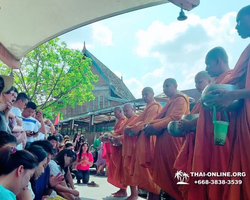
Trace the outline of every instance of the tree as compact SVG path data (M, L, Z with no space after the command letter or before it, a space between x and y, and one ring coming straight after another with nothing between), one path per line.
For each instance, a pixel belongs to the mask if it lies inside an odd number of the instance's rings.
M91 60L83 56L82 52L78 50L73 50L68 48L65 42L62 42L57 38L39 46L21 59L21 66L19 70L13 70L15 81L15 85L21 93L22 91L28 94L31 100L37 103L38 107L44 111L47 117L52 116L68 105L73 106L77 104L81 106L84 102L93 100L94 98L92 91L94 87L92 83L98 81L98 76L94 75L90 70L91 64ZM6 66L2 63L0 63L0 74L10 74L11 69Z

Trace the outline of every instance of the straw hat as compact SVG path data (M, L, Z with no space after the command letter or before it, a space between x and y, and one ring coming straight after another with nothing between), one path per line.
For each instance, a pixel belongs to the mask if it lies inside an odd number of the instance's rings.
M4 82L4 87L2 91L2 93L5 93L6 92L13 86L14 78L13 76L0 75L1 79L2 77Z

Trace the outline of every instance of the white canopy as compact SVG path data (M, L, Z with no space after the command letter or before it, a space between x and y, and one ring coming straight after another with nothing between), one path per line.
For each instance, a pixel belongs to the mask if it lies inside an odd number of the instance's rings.
M19 68L20 65L19 60L29 52L38 46L52 39L65 33L88 24L110 17L144 8L169 2L166 0L0 0L0 59L12 68ZM199 0L168 0L170 1L178 6L182 5L184 10L190 10L199 4Z

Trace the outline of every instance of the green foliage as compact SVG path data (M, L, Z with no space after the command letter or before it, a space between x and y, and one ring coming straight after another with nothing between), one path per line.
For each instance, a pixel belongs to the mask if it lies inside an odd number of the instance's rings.
M38 104L39 108L43 110L48 118L58 114L57 113L68 105L73 106L77 104L81 106L84 102L93 100L94 98L92 91L94 87L92 83L98 81L98 76L94 75L90 69L91 65L91 61L88 57L83 59L82 51L69 49L65 42L61 42L58 38L56 38L40 46L25 56L21 61L21 66L20 70L14 70L15 81L15 85L20 93L22 91L27 93L31 99L33 101ZM10 74L11 69L6 66L2 63L0 63L0 74Z

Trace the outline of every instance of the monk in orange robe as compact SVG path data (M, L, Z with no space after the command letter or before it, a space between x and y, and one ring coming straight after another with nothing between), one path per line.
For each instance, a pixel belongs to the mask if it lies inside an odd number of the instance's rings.
M193 120L180 120L179 127L180 130L186 133L184 139L183 144L176 159L174 166L176 170L181 170L184 172L189 174L192 170L192 164L194 148L195 138L195 133L190 131L197 125L198 118L197 118ZM195 77L196 88L200 94L202 92L207 85L211 83L211 78L209 74L205 71L200 71ZM188 190L189 186L187 185L182 185L181 187L180 185L180 190L182 193L183 199L188 200ZM201 106L200 101L198 101L191 111L191 114L198 114Z
M219 146L214 144L214 128L212 120L212 112L201 107L200 110L197 125L195 137L195 145L193 155L192 172L226 172L229 159L230 140L228 138L224 146ZM220 84L228 80L232 72L229 68L228 61L228 57L226 51L221 47L216 47L210 50L206 56L205 62L207 66L206 70L214 80L214 84ZM207 184L209 185L201 184L202 185L196 184L194 182L200 179L206 179L215 180L220 178L214 177L206 177L200 178L194 177L190 177L189 183L188 200L197 200L195 199L203 200L211 199L212 200L221 200L224 188L224 185L214 184ZM226 137L231 137L229 133ZM228 113L229 118L231 113Z
M218 109L225 109L229 105L235 100L244 100L242 108L237 110L235 116L231 118L229 127L229 131L233 130L234 135L233 136L230 154L230 161L228 167L228 171L232 173L237 172L245 173L246 176L239 177L230 177L229 181L232 183L227 185L224 191L223 200L250 200L250 181L249 177L250 173L250 145L250 123L249 125L250 117L250 50L250 45L248 45L241 55L235 67L232 72L231 77L224 83L232 84L236 85L242 89L239 90L231 91L227 91L219 90L212 93L219 95L210 103L216 103ZM250 38L250 5L241 9L238 14L236 20L237 20L237 24L236 28L239 34L243 39ZM235 184L232 182L235 181Z
M114 132L111 136L110 135L108 140L101 140L104 142L108 143L110 146L107 145L110 151L111 152L106 152L107 155L109 168L108 169L108 182L110 183L116 187L120 188L118 192L111 194L117 197L122 197L127 196L126 189L128 187L123 186L121 182L122 175L120 172L122 166L121 155L121 150L122 152L121 146L113 146L114 142L113 141L115 136L117 136L122 135L124 126L125 122L126 124L127 119L124 115L123 110L121 107L116 107L114 110L114 114L117 120L117 122L114 127Z
M121 136L117 137L116 138L116 143L121 143L122 145L122 154L121 156L122 160L122 164L121 171L122 177L121 181L124 187L125 186L130 186L131 191L131 195L125 200L137 200L138 198L135 179L130 175L129 166L132 154L135 148L135 139L134 137L130 137L126 135L122 134ZM138 117L138 116L139 115L135 114L135 110L132 104L125 104L123 108L124 114L127 118L128 119L126 123L124 124L124 128L133 124Z
M175 199L178 200L182 200L181 192L178 189L177 182L174 178L176 171L173 166L176 158L181 147L182 143L182 138L174 137L170 135L167 131L168 122L173 121L180 120L183 115L190 113L189 108L189 98L185 95L177 91L177 83L175 79L169 78L164 81L163 88L164 93L170 98L159 114L150 122L145 126L144 131L146 135L156 135L157 137L155 147L155 151L153 160L151 164L150 168L154 182L162 189Z
M130 198L137 199L138 197L136 191L136 186L133 185L133 179L131 178L129 173L126 173L127 171L123 169L123 163L122 150L130 147L130 142L129 140L128 142L126 137L124 141L124 135L123 131L125 126L132 124L134 120L139 116L134 113L134 111L133 107L129 104L125 104L127 105L124 105L123 112L121 112L120 107L116 108L114 112L118 119L124 114L126 117L126 121L119 126L114 133L110 136L111 144L111 152L110 167L112 170L112 177L108 177L108 182L121 189L118 192L113 195L116 197L122 197L127 196L126 188L129 185L131 189L131 196L127 199L132 199Z
M144 126L149 122L160 112L161 108L160 104L154 100L154 92L152 88L147 87L142 90L142 97L145 103L147 103L144 110L134 122L133 126L126 126L124 130L125 135L133 142L135 148L129 148L126 155L124 150L124 155L127 161L124 167L129 169L131 175L135 181L137 186L141 189L144 189L153 194L148 195L150 196L158 196L160 189L154 182L148 168L147 168L150 164L153 158L154 153L155 143L156 136L146 136L143 130Z

